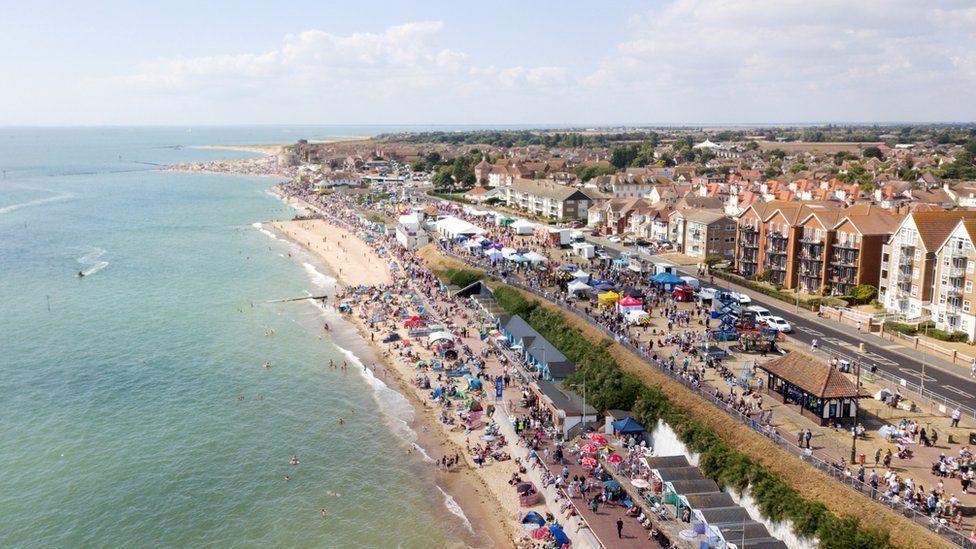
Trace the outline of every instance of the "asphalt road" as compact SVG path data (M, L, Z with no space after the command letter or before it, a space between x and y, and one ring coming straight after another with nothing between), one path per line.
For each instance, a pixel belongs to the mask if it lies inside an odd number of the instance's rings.
M828 321L823 324L794 312L795 308L781 301L763 296L757 299L755 292L750 292L754 305L760 305L770 310L774 315L784 317L791 325L794 331L788 335L803 344L810 345L816 338L818 350L859 362L864 369L875 365L880 370L916 384L921 383L923 367L922 361L898 352L899 345L892 343L876 343L864 341L850 334L857 328L839 325L832 327ZM929 363L924 367L925 389L939 396L958 403L976 410L976 380L947 372ZM712 287L742 291L742 287L723 281ZM678 268L687 274L694 276L695 269ZM712 285L703 284L706 288Z

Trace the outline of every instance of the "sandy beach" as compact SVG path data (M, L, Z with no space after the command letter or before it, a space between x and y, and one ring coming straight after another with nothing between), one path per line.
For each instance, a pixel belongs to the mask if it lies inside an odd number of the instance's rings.
M319 219L307 220L281 221L268 223L271 228L293 241L300 244L327 263L335 273L338 280L345 286L364 284L370 286L390 283L390 273L388 264L376 255L368 244L349 232Z
M364 347L356 350L364 365L373 370L373 375L408 398L417 413L412 426L419 436L417 442L432 459L438 460L443 456L461 455L463 464L451 472L446 472L431 464L431 476L460 506L475 532L479 533L486 546L511 546L521 533L514 512L519 509L518 496L507 482L518 469L514 461L500 462L488 467L477 467L471 460L467 450L468 438L463 430L451 431L438 418L439 411L427 402L428 391L417 387L410 381L418 374L414 366L396 358L394 348L372 337L382 329L393 329L393 321L370 327L356 314L342 315L335 312L328 315L330 322L348 321L356 330ZM265 225L280 235L302 246L309 252L323 261L342 286L387 284L391 280L389 266L368 244L347 230L322 220L297 220L280 222L270 222ZM334 336L340 336L341 328L333 327ZM545 513L545 505L539 505L536 510Z

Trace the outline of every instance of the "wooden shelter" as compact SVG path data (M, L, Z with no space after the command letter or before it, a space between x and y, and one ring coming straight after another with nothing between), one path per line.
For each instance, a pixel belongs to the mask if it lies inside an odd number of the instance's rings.
M756 365L768 374L767 393L785 404L797 404L802 414L822 425L829 425L838 421L842 423L853 423L856 419L858 404L857 399L861 397L855 384L843 373L813 355L798 351L793 351L787 355Z

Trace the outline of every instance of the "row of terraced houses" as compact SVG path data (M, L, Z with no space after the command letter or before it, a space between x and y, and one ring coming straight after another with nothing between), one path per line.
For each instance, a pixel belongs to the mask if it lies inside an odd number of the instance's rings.
M940 330L965 332L971 340L976 338L976 211L960 210L913 211L900 214L874 205L856 205L847 207L835 202L773 201L749 206L737 219L735 266L739 273L748 277L757 276L773 284L815 295L841 295L849 293L854 286L868 284L878 288L880 300L888 311L903 314L906 319L932 319Z

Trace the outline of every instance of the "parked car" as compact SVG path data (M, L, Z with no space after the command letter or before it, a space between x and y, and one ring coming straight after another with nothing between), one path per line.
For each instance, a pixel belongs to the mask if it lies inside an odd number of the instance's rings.
M775 316L768 316L765 321L767 326L780 332L787 333L792 332L792 328L789 322L781 317Z
M621 241L620 237L616 236L612 236L606 239L612 243L620 243Z
M763 307L759 306L750 306L746 310L753 313L757 323L765 323L769 318L773 318L772 313L767 309Z

